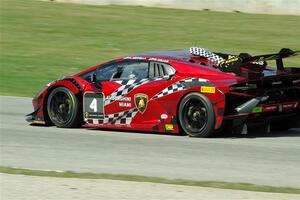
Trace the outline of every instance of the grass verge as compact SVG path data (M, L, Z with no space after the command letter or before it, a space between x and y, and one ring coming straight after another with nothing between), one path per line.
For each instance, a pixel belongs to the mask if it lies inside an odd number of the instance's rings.
M187 10L154 8L127 6L100 6L60 3L53 1L25 0L0 0L0 65L1 69L0 78L0 95L32 96L47 83L64 75L73 74L93 65L113 58L135 53L158 50L179 49L185 49L195 45L208 48L214 51L221 51L231 53L247 52L253 54L269 53L276 52L283 47L299 50L300 42L300 16L270 15ZM298 66L300 58L292 58L287 60L289 65Z
M193 186L207 187L225 189L229 189L240 190L262 192L281 193L300 194L300 189L296 188L286 187L277 187L244 183L234 183L218 181L200 181L180 179L169 179L157 177L152 177L133 175L114 174L100 173L81 173L69 171L62 172L37 170L25 169L8 167L0 166L0 173L15 174L35 176L51 177L68 178L93 179L99 179L120 180L125 181L146 182L166 184Z

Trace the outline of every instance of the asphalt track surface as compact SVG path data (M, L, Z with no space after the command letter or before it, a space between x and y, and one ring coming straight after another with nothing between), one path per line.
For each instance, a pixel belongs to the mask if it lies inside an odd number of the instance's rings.
M162 177L174 179L178 178L198 180L207 180L250 183L277 186L283 186L300 187L300 129L294 129L284 132L265 134L260 134L253 132L247 135L229 136L223 135L218 137L205 139L197 138L190 138L186 136L176 136L157 134L86 129L62 129L54 127L30 126L25 120L25 114L32 112L31 99L18 97L0 97L1 109L0 113L1 125L0 129L1 137L1 165L5 166L36 169L69 171L140 175Z

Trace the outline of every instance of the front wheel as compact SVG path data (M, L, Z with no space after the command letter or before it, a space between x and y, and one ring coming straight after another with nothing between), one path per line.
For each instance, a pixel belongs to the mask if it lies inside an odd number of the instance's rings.
M185 133L192 137L206 137L210 136L213 132L214 128L215 118L212 104L207 97L199 93L188 93L181 101L179 107L178 113L180 125Z
M52 123L58 127L63 128L71 128L80 126L82 122L79 102L76 96L68 89L64 87L58 87L53 90L50 94L47 100L47 109L48 115Z

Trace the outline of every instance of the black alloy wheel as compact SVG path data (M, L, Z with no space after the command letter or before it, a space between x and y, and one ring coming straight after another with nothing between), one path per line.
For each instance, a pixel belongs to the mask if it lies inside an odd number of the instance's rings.
M69 128L76 127L80 126L82 122L82 118L79 106L79 102L76 96L68 89L64 87L58 87L53 90L50 94L47 101L47 109L48 115L52 123L58 127L63 128Z
M192 137L207 137L212 134L214 126L215 116L214 118L214 113L212 105L206 96L199 93L189 93L181 100L178 112L179 120L181 127L185 133Z

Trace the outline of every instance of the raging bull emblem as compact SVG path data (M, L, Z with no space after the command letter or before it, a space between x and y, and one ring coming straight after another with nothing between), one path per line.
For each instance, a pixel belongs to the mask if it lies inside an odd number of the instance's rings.
M139 112L141 112L143 114L147 108L148 98L149 97L145 94L140 93L138 94L137 94L134 96L135 104Z

